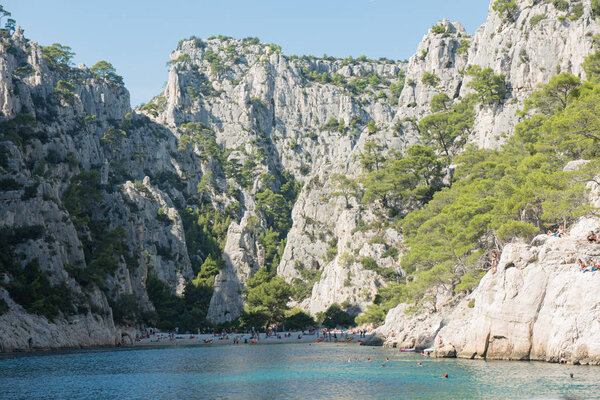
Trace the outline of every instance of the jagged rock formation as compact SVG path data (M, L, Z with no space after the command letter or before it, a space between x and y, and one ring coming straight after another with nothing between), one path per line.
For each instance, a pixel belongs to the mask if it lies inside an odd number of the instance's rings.
M363 270L358 263L353 263L353 271L326 257L332 241L350 245L356 241L347 239L342 242L341 234L348 235L360 219L358 204L354 200L352 208L342 212L339 201L329 199L332 187L324 187L333 171L356 176L361 171L357 157L370 134L367 128L367 121L376 121L380 131L373 137L385 142L386 147L402 149L407 139L396 128L397 110L387 99L394 95L389 89L390 81L393 85L407 66L403 63L369 61L365 62L285 57L277 49L251 40L215 39L204 41L193 38L181 42L172 56L173 63L165 92L141 110L175 131L183 123L194 121L214 127L218 144L232 150L228 160L236 159L243 164L262 148L267 155L253 172L290 171L305 187L292 213L294 224L287 238L287 243L278 272L290 281L300 276L298 269L320 271L332 264L332 273L323 272L323 278L330 277L329 283L344 275L336 285L342 285L349 272L355 276L355 284L347 285L348 290L335 291L327 284L323 284L303 306L313 312L321 311L335 301L349 301L361 308L371 301L381 280L376 273ZM208 318L217 323L231 320L239 316L243 305L240 293L244 282L262 265L260 249L255 249L257 236L250 233L247 224L254 217L264 221L249 200L261 187L255 185L249 193L245 193L245 215L237 225L232 225L223 256L227 265L217 278ZM327 82L338 76L339 82L373 76L388 83L375 81L371 90L348 90L343 83ZM346 216L345 233L332 231L342 213ZM324 127L331 118L342 122L343 129ZM349 246L341 254L361 249ZM239 184L230 179L228 184L239 188ZM374 90L380 90L384 98L377 97Z
M405 305L396 307L388 314L385 325L378 329L378 335L386 338L385 346L423 349L434 346L434 356L515 360L537 360L555 362L562 361L579 364L600 364L600 341L599 298L600 277L597 273L581 272L576 262L578 258L596 260L600 254L600 248L587 243L585 237L590 230L596 229L600 221L594 217L578 221L567 238L558 238L541 235L535 238L530 245L517 243L507 245L502 254L496 274L490 271L484 276L476 290L468 296L454 299L435 313L410 316Z
M25 39L20 28L0 48L0 104L2 128L0 178L5 186L0 193L0 229L22 233L10 247L22 265L35 263L53 286L66 288L73 298L73 310L60 310L52 322L30 314L1 287L0 296L9 308L0 318L0 326L12 327L1 332L0 345L4 351L27 347L26 332L35 332L34 342L49 347L114 343L121 329L112 316L118 302L134 295L144 313L154 311L146 286L150 273L166 284L172 293L180 295L210 255L189 237L191 221L207 210L230 217L221 250L224 265L215 278L207 318L214 323L232 321L242 312L244 283L262 266L268 264L263 237L270 220L256 198L267 190L280 191L294 180L303 185L290 213L292 220L276 271L288 281L306 288L295 300L298 306L315 314L335 302L346 304L355 314L372 302L379 286L387 284L382 268L398 273L403 239L394 228L380 225L377 208L361 204L359 198L338 196L332 174L339 173L355 178L363 173L359 158L367 142L375 142L384 149L403 150L419 141L418 120L431 113L430 102L435 94L445 93L456 103L471 92L464 70L476 64L506 75L507 95L502 102L477 107L471 141L482 147L498 147L519 120L515 114L526 96L560 70L581 75L581 63L592 48L592 36L600 31L591 13L591 1L584 0L581 15L559 10L550 1L518 0L518 11L508 19L491 9L486 23L471 37L458 22L442 21L427 33L408 63L403 62L285 56L277 46L263 44L254 39L211 38L182 40L173 53L166 90L138 110L130 110L128 92L121 84L95 75L87 68L52 68L36 43ZM407 318L402 305L391 311L379 332L400 347L429 346L435 333L446 328L455 303L464 308L464 299L441 295L438 313ZM483 354L479 338L475 350L465 347L464 339L454 333L453 348L459 354ZM535 358L555 358L555 352L533 346ZM485 326L487 316L476 299L475 306ZM2 286L9 287L16 277L5 273ZM104 237L113 238L106 248L96 244ZM512 358L524 351L497 351ZM376 268L365 266L364 259L376 260ZM490 291L500 292L486 276Z
M72 304L51 314L57 314L52 321L28 314L23 306L15 303L6 289L0 289L0 296L9 309L1 318L0 347L5 351L17 348L28 348L28 338L38 348L114 344L121 341L121 330L113 321L113 305L124 295L134 295L143 311L155 310L146 293L145 282L149 270L171 286L174 292L182 292L184 282L193 277L180 219L169 196L151 184L147 175L174 174L184 169L193 173L195 166L179 167L171 155L177 147L177 142L170 132L144 118L131 113L128 92L122 85L97 78L85 67L53 70L43 58L40 46L24 38L18 28L0 50L0 94L3 119L0 226L11 247L4 248L3 267L13 268L18 264L28 265L25 270L41 271L51 286L65 288L63 294ZM17 285L15 275L2 273L3 286ZM109 132L125 136L117 143L110 143ZM168 221L157 219L158 208L165 210ZM66 79L77 83L61 92ZM182 197L178 190L168 190L173 198ZM84 208L90 208L88 217L80 214ZM106 237L104 244L95 245Z

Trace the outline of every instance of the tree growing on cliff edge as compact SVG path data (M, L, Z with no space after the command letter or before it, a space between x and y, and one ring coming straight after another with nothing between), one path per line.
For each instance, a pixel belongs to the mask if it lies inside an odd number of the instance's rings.
M351 198L359 198L361 194L360 187L356 181L342 174L337 173L332 175L331 180L336 190L331 193L332 198L333 197L343 196L345 200L347 210L351 207L349 202Z
M373 141L367 141L364 145L364 151L360 155L360 161L361 165L365 171L379 170L385 158L381 153L385 147Z
M5 25L4 30L8 31L10 33L14 31L16 22L13 18L8 18ZM12 14L4 8L4 6L0 4L0 24L1 26L2 19L6 17L10 17Z
M498 13L502 17L505 22L511 22L515 20L519 12L519 8L515 0L495 0L491 8Z
M480 102L485 105L491 105L500 102L505 98L506 92L506 88L505 75L501 74L495 74L491 68L483 68L478 65L473 65L466 71L466 75L473 77L472 81L467 85L475 91Z
M123 78L116 73L116 70L112 64L106 61L102 60L91 67L90 71L99 78L107 81L114 84L123 85Z
M466 98L462 102L447 110L430 115L422 119L418 124L418 128L422 135L424 142L446 156L447 163L449 166L451 157L456 155L462 148L466 142L471 131L475 117L472 98ZM441 97L436 98L435 107L447 107L448 101Z
M50 46L43 46L42 49L43 58L46 63L51 70L62 72L66 72L66 68L71 64L71 61L75 54L75 53L71 51L71 47L62 45L59 43L55 43Z

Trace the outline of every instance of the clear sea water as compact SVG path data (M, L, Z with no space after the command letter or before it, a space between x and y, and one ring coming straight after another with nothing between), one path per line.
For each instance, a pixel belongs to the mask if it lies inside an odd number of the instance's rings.
M395 350L344 344L275 344L271 345L249 345L143 348L57 352L0 356L0 399L263 399L548 399L587 399L600 398L600 367L572 366L532 362L506 362L424 358L414 353L400 353ZM380 366L387 356L391 358L386 367ZM574 372L574 379L569 378L569 372ZM346 362L349 356L354 362ZM442 377L448 372L448 380Z

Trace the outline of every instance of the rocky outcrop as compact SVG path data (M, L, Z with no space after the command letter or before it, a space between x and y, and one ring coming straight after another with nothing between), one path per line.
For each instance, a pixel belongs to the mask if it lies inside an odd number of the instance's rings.
M584 219L573 228L569 237L559 238L542 235L535 238L531 245L517 243L506 246L502 254L496 273L488 272L476 290L448 317L449 323L440 330L435 342L435 355L468 358L523 360L565 361L580 364L600 364L600 293L600 272L581 272L576 263L577 259L597 262L600 257L600 246L585 241L585 235L600 223L597 219Z
M0 287L0 298L7 302L12 311L6 315L0 317L0 352L44 350L67 348L72 349L89 347L118 346L131 344L135 338L136 329L129 327L120 327L114 325L112 314L102 315L86 314L53 321L49 321L43 317L27 313L20 305L14 303L6 291ZM102 301L100 293L94 293L98 301Z
M261 267L256 260L260 260L261 250L258 242L256 228L251 227L252 220L256 218L255 205L250 199L246 204L248 208L239 224L234 222L229 227L227 234L227 241L224 248L223 255L225 266L215 280L214 291L210 303L207 318L218 323L229 322L239 317L244 306L241 294L245 287L245 282Z

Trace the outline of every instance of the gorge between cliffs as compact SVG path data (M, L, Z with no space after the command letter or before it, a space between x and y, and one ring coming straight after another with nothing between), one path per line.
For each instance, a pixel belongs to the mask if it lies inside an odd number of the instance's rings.
M286 55L277 44L262 43L258 38L192 37L174 43L165 89L145 104L132 108L128 90L110 61L74 66L71 61L76 50L58 43L42 47L11 21L0 32L0 352L115 346L133 340L142 327L181 332L323 328L367 328L373 335L366 343L427 352L436 357L544 361L600 366L600 244L588 237L600 229L600 2L594 0L492 0L486 22L471 35L459 22L436 21L407 61Z

